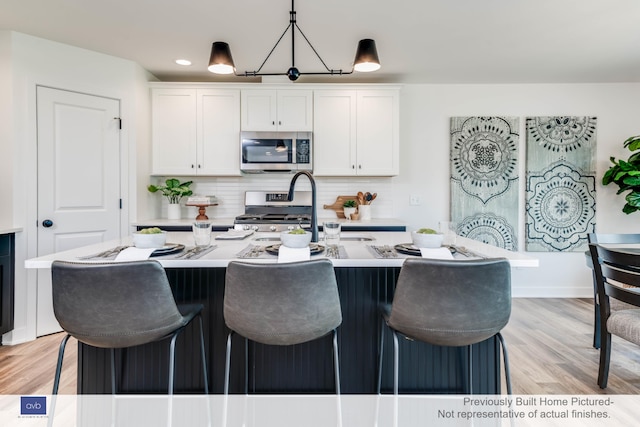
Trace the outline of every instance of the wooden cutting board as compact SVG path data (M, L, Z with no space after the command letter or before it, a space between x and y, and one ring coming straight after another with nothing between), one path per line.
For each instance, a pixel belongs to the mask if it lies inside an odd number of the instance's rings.
M337 196L336 200L333 204L329 205L326 204L322 206L325 209L330 209L336 212L338 218L346 218L344 214L343 207L344 202L351 200L355 201L357 207L357 195L351 196Z

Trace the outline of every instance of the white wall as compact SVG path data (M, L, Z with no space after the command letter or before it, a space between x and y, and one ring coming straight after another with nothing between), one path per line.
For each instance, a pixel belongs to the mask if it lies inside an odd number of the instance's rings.
M137 137L145 138L142 144L148 144L148 101L146 83L151 77L135 63L130 61L10 31L10 40L11 96L9 100L13 130L10 144L14 154L13 172L9 181L13 190L12 205L13 222L10 226L23 227L24 232L16 234L16 285L15 330L4 337L4 342L15 343L35 337L35 324L34 320L36 275L34 271L27 271L22 267L25 259L37 256L37 177L36 102L36 86L41 85L119 99L123 121L121 140L123 164L121 193L127 207L136 205L135 187L129 187L130 176L136 177L135 161L128 161L136 151ZM122 216L122 233L128 233L129 214L126 208ZM6 161L2 159L3 168Z
M14 153L12 141L12 131L13 127L11 111L11 69L10 65L11 53L11 33L7 31L0 31L0 182L11 182L11 178L13 173L13 157ZM12 186L0 185L0 228L13 228L13 217L11 200L13 196L13 190Z

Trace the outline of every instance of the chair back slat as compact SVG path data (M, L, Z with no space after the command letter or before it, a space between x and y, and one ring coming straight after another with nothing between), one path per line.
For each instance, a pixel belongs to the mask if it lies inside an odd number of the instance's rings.
M594 245L597 251L597 255L600 259L599 268L601 277L598 284L599 290L602 294L602 298L611 297L633 305L640 306L640 289L629 288L629 286L636 287L640 287L640 252L633 251L633 249L615 248L609 248L599 245Z

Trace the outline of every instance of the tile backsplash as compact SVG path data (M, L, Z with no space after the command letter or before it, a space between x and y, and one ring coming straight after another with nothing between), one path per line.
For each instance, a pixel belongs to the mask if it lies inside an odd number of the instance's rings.
M195 177L190 179L194 181L192 187L194 194L216 196L219 202L218 206L207 208L207 216L221 218L232 218L244 212L244 191L272 191L283 192L288 191L290 182L294 174L256 174L239 177ZM323 210L323 205L332 204L336 201L336 197L342 195L356 195L358 191L377 193L377 198L372 204L372 218L393 218L397 217L394 207L394 195L392 179L387 177L368 177L364 178L356 177L315 177L317 194L318 218L326 218L335 216L334 210ZM162 204L157 212L149 214L148 218L167 217L167 204L166 199L162 197ZM311 187L307 178L300 176L296 182L296 191L310 191ZM196 207L183 207L183 218L198 214ZM153 177L152 181L163 182L167 177ZM144 219L145 215L141 213L139 218Z

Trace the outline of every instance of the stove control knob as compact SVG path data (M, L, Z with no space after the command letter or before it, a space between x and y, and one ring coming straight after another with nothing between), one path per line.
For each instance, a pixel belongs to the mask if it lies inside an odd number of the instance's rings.
M254 231L258 231L259 230L259 226L258 225L254 225L250 228Z
M274 232L277 231L277 227L274 225L272 225L269 227L270 231Z
M243 228L246 232L247 231L250 229L250 226L248 225L244 225Z
M294 229L296 228L292 225L290 225L286 228L290 231Z

